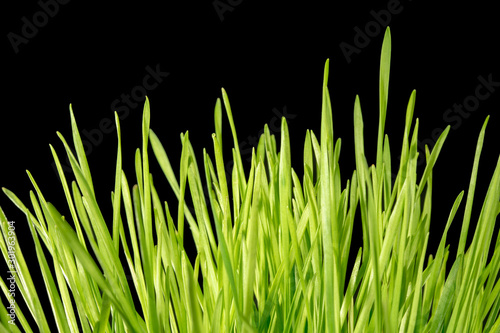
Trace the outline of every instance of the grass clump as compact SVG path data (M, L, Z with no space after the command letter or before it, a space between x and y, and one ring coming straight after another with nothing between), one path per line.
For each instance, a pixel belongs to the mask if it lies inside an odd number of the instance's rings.
M279 140L266 128L253 152L250 165L243 165L230 104L224 89L215 107L215 132L212 136L213 156L203 150L203 161L197 161L187 132L181 135L182 149L179 178L175 174L165 150L150 126L149 101L145 102L142 127L142 146L135 155L135 175L125 175L122 169L120 119L115 115L118 138L115 184L111 197L113 212L112 221L105 221L95 194L91 174L74 116L71 110L72 148L59 133L76 180L69 182L62 170L58 153L50 146L68 204L66 218L44 197L34 178L28 173L36 191L30 193L30 209L6 188L5 193L27 216L45 289L35 286L19 244L4 213L0 211L1 228L0 249L15 276L16 286L28 309L15 308L15 322L10 323L8 306L0 307L0 332L78 332L410 332L500 332L499 240L492 244L495 222L500 206L500 163L496 166L470 245L466 243L470 222L479 161L488 117L479 135L465 207L456 258L450 258L447 233L464 196L462 191L456 198L436 253L427 257L432 200L432 171L449 130L443 131L432 151L425 149L426 166L421 177L417 177L417 153L418 120L413 122L415 91L411 94L408 104L399 166L392 166L389 139L384 133L388 97L391 38L387 28L382 47L380 67L380 101L376 164L369 166L364 153L363 122L359 97L354 104L355 169L346 184L342 187L339 165L341 139L334 140L331 108L328 87L329 61L325 65L320 138L307 130L303 152L303 174L299 177L291 165L291 150L287 123L283 117ZM178 200L175 207L159 198L150 170L149 146ZM225 170L222 143L222 103L225 107L233 139L232 158L235 162L232 170ZM187 228L192 235L197 253L192 265L183 246ZM351 249L354 223L362 224L363 248ZM38 293L47 293L51 307L41 307ZM7 299L12 299L5 281L0 279L0 285ZM47 316L52 316L58 328L50 328ZM36 328L30 327L26 315L35 319ZM187 194L193 209L186 207ZM487 254L493 244L494 250L490 259Z

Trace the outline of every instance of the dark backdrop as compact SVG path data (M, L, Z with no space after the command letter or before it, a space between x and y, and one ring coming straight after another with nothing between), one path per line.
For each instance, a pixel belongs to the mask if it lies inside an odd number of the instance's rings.
M341 168L344 181L351 176L354 165L352 113L355 95L359 93L365 121L366 152L369 164L374 163L378 114L378 74L380 50L385 26L390 24L393 42L387 127L396 164L402 135L407 102L412 90L417 89L416 117L420 118L420 142L432 144L434 135L448 125L453 126L435 169L434 198L430 248L435 249L454 200L461 190L467 190L477 136L486 116L491 115L484 148L472 225L476 219L499 153L500 113L500 78L497 9L492 5L454 3L438 6L420 1L373 1L369 4L353 1L332 6L326 1L288 3L284 1L269 3L240 0L153 2L108 2L104 7L94 2L42 0L4 4L2 12L2 107L0 119L0 186L11 189L28 204L31 184L24 170L30 170L47 198L65 213L63 193L53 168L49 142L62 154L63 148L56 131L71 139L69 108L71 102L80 129L88 143L88 157L98 198L109 221L110 215L110 192L113 188L117 133L108 127L114 110L120 111L124 150L124 168L132 183L134 151L140 144L143 95L146 91L151 103L151 126L161 138L177 171L180 154L179 133L188 130L195 150L200 154L204 146L212 152L213 108L223 86L228 92L242 149L250 147L265 123L271 124L283 114L288 118L292 141L293 160L299 171L305 130L312 129L319 135L322 77L325 60L330 57L330 78L335 136L342 138ZM0 203L9 220L14 220L23 248L32 246L32 239L24 217L2 193ZM171 198L171 193L152 157L153 172L162 198ZM451 241L457 241L465 198L451 231ZM224 140L230 140L228 122L224 121Z

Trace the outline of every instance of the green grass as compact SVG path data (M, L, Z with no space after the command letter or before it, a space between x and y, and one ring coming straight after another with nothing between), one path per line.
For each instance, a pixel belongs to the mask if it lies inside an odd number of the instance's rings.
M389 139L384 133L388 99L391 38L387 28L381 52L379 93L380 97L376 164L369 166L365 156L364 127L359 96L354 101L355 169L346 184L342 185L339 164L341 140L334 137L328 81L329 61L325 63L320 137L307 130L303 148L303 175L298 175L291 166L291 149L287 123L283 117L279 139L266 128L252 154L251 164L244 165L240 154L235 126L227 94L222 89L222 102L218 99L214 110L215 133L212 137L213 148L203 151L203 160L198 162L187 132L181 135L182 151L177 179L166 151L150 127L150 108L147 99L143 111L142 146L135 155L135 175L125 175L122 169L120 119L115 115L118 138L115 185L111 195L112 221L105 221L100 208L109 203L97 202L91 174L74 116L71 110L72 146L59 133L75 177L74 181L67 179L59 161L61 155L51 146L68 206L59 208L69 213L64 217L43 195L34 178L28 173L34 187L28 206L9 190L3 191L26 216L36 249L36 257L44 282L34 283L15 233L9 232L7 217L0 211L1 228L0 247L6 263L15 253L16 298L24 298L27 307L17 307L15 325L9 324L7 302L0 309L0 332L304 332L500 332L499 237L492 245L495 223L500 207L500 162L496 167L479 215L471 227L472 209L480 156L488 117L480 132L465 204L459 243L450 245L456 249L456 258L450 258L447 236L465 193L458 193L436 253L427 256L432 205L433 169L450 128L444 130L432 150L425 149L426 165L421 177L417 176L417 142L419 123L414 120L415 90L408 103L399 165L392 165ZM159 198L149 163L158 163L179 202L164 202ZM233 142L232 157L222 155L222 103L229 121ZM188 231L196 244L196 257L189 259L184 246ZM360 224L363 235L362 249L351 246L354 227ZM42 307L38 296L47 293L51 306ZM6 280L2 278L0 285L7 299L11 299ZM225 161L233 158L233 170L225 170ZM471 243L466 242L469 229L474 230ZM34 269L34 253L26 253ZM36 322L36 328L27 324L30 317ZM53 320L58 328L48 328ZM460 220L452 227L458 231ZM203 193L208 186L208 199Z

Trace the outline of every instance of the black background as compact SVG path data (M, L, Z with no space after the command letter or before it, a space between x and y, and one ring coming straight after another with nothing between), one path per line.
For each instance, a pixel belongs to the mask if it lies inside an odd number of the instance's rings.
M365 138L368 163L374 164L378 121L378 80L379 60L384 28L373 32L368 43L347 61L340 47L341 43L355 44L355 27L362 30L376 22L372 12L379 12L395 1L349 2L294 2L276 1L269 3L250 1L223 0L199 2L190 1L162 2L107 2L106 6L91 2L72 1L59 5L56 14L38 27L38 32L15 50L8 36L22 35L23 17L31 23L43 7L35 1L8 2L2 9L2 108L0 118L0 185L13 191L28 205L31 184L24 170L30 170L47 199L55 203L63 213L67 211L63 192L53 168L49 142L63 155L63 147L55 132L59 131L70 141L71 133L68 106L72 104L80 130L93 131L105 117L113 120L112 103L142 83L148 66L170 73L156 88L148 92L151 105L151 126L162 140L176 172L180 155L179 133L189 130L193 147L199 154L205 146L212 153L213 109L222 86L227 90L232 107L240 143L247 143L284 108L293 118L289 119L293 160L299 171L306 128L313 129L319 137L322 79L325 60L330 57L330 89L332 100L335 138L342 137L341 169L344 183L354 168L352 115L355 95L359 93L365 122ZM407 102L413 89L417 89L416 116L420 121L419 139L431 138L433 130L448 126L443 116L447 110L475 93L479 75L500 82L497 9L493 4L470 3L434 4L429 2L401 0L397 12L388 19L392 35L392 55L387 125L394 162L399 154ZM435 168L434 197L430 249L436 248L453 202L461 190L467 190L477 137L485 117L490 116L479 176L472 222L474 226L499 153L500 105L500 86L450 133ZM98 197L106 218L111 221L110 193L113 188L116 151L116 134L114 130L93 145L88 157ZM123 158L124 168L132 184L135 148L140 147L142 102L121 121L124 150ZM9 219L16 222L16 230L24 249L33 245L24 215L1 193L0 205ZM171 191L152 157L152 169L161 197L170 199ZM451 231L451 241L457 241L465 198ZM224 138L227 147L231 141L228 122L224 119ZM216 9L213 4L229 6L230 10Z

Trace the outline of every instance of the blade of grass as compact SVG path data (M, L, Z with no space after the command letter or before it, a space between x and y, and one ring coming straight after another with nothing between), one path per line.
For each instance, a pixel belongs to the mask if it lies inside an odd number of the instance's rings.
M467 194L467 198L463 220L462 225L459 242L457 253L457 257L461 254L463 254L465 249L465 243L467 239L468 232L472 210L473 201L477 177L479 161L484 141L485 132L489 117L488 115L484 122L480 132L476 147L469 187Z
M384 36L381 53L380 60L379 87L379 121L377 145L377 150L376 165L379 166L377 178L381 179L382 173L381 175L383 159L383 145L385 125L387 109L389 85L390 64L391 56L391 35L389 26L387 26Z

